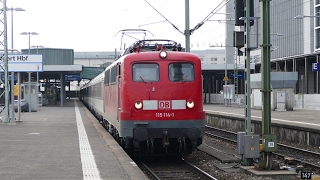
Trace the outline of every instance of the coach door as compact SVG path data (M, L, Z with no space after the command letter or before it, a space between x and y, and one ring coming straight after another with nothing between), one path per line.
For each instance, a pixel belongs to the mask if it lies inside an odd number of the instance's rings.
M117 82L116 87L117 87L116 90L116 97L117 95L116 99L117 115L117 119L119 123L119 116L121 109L121 80L120 69L121 67L119 63L117 66L117 79L116 84Z

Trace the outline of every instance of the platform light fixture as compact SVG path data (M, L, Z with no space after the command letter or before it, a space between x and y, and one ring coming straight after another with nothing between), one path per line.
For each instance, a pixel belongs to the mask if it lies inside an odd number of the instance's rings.
M28 35L29 37L29 46L28 51L29 49L29 55L30 53L30 35L40 35L38 33L34 32L23 32L19 34L22 35Z
M302 19L306 17L315 18L313 17L318 17L319 19L320 16L314 16L316 15L310 16L302 15L298 15L293 18L295 19Z
M23 32L19 34L22 35L28 35L29 37L29 41L28 54L30 54L30 35L39 35L38 33L34 32ZM29 97L30 102L31 100L31 91L30 93L31 87L31 72L28 72L28 81ZM31 112L31 103L29 103L29 112Z
M13 43L14 45L13 40L13 11L26 11L22 8L18 7L14 8L13 7L5 9L8 11L11 11L11 47L12 53L14 48ZM3 11L3 8L1 8L0 11Z
M38 53L38 49L41 48L46 48L44 46L40 45L34 45L30 47L36 49L37 49L37 55Z

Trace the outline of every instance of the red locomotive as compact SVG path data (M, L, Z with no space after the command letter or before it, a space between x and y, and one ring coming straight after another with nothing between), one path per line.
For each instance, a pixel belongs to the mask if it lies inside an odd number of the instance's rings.
M91 109L102 124L127 151L143 154L187 154L202 143L202 137L205 131L205 112L203 111L201 62L198 56L192 53L182 52L181 46L174 41L166 40L139 40L127 49L121 57L109 66L103 72L81 88L81 100Z

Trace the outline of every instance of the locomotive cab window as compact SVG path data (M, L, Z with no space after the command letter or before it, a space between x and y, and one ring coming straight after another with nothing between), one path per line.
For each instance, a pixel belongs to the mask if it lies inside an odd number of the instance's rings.
M189 82L194 80L194 68L193 64L189 63L172 63L170 64L169 65L169 77L170 81L177 82L184 81Z
M159 65L157 64L147 63L149 64L134 64L132 67L133 77L133 81L138 82L155 82L159 80Z

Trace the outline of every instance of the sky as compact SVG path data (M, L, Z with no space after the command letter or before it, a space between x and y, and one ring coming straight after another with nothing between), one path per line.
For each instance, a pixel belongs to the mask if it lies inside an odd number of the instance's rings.
M169 39L181 43L185 48L185 37L182 33L185 29L185 0L89 0L6 0L7 8L22 8L26 11L13 11L13 25L11 11L7 11L7 31L8 49L11 49L12 43L12 37L11 32L13 26L13 43L14 49L28 49L29 45L28 35L19 35L23 32L35 32L40 35L30 35L30 46L42 46L48 48L53 48L74 49L75 52L106 51L123 50L125 45L130 46L135 40L126 35L122 36L121 30L126 29L144 29L151 33L147 33L145 39ZM231 15L225 15L225 0L189 0L190 22L190 29L194 28L197 24L209 18L212 21L207 21L191 35L191 50L198 49L208 49L210 45L224 45L225 41L225 23L217 20L231 19ZM142 33L128 35L140 39L144 38ZM175 25L179 31L172 26ZM151 4L155 9L150 6Z

